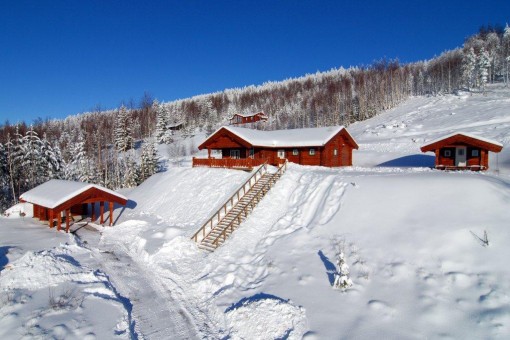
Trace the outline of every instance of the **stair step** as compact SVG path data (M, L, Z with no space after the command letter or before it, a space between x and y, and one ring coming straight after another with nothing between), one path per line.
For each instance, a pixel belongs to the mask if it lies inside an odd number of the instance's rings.
M232 201L232 206L207 235L206 237L199 242L198 247L201 249L211 252L224 243L230 236L240 225L247 217L251 213L254 208L269 191L276 182L281 176L280 172L276 174L264 173L247 191L243 191L243 195L240 197L238 196L237 202ZM216 245L212 243L216 241Z

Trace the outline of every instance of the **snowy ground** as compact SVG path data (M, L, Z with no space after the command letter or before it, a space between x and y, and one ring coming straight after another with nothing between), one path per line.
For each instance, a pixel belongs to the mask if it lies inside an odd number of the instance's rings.
M355 124L348 128L360 145L360 150L354 153L354 167L335 169L291 165L286 173L245 222L223 246L211 254L201 252L189 238L209 216L250 174L232 170L171 167L126 194L132 202L122 213L118 225L112 228L80 228L75 235L55 232L28 218L0 218L0 338L221 338L245 339L300 338L314 339L375 338L508 338L510 334L510 271L506 263L510 257L508 220L510 190L510 90L494 85L486 96L478 94L411 99L397 108L368 121ZM458 130L480 135L502 142L505 149L497 156L491 154L491 170L486 173L443 172L432 170L433 156L418 151L425 142ZM353 285L345 291L332 288L339 248L345 255ZM488 235L489 246L482 243L484 232Z

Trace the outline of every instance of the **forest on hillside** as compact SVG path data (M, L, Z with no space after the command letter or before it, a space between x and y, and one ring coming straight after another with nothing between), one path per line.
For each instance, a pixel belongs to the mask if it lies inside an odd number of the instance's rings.
M461 90L483 93L487 83L498 82L510 83L510 30L508 26L482 27L477 34L466 39L462 48L446 51L431 60L402 64L397 60L381 60L367 66L335 69L277 82L268 82L258 86L250 86L169 102L159 102L146 93L137 105L131 103L114 110L104 111L99 107L92 112L73 115L61 120L36 120L32 124L4 122L0 127L0 211L15 203L20 194L52 178L76 180L99 184L112 189L136 186L158 170L156 143L174 144L171 126L177 123L184 123L183 136L190 136L200 131L210 133L220 126L228 123L228 118L234 114L264 111L270 118L269 122L256 127L270 130L345 125L370 118L385 110L393 108L411 96L451 94ZM193 151L181 149L179 153L188 154ZM142 149L137 153L133 152L133 148Z

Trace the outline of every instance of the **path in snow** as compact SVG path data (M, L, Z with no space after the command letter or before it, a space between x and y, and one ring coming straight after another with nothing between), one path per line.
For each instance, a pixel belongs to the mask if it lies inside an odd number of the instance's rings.
M129 300L132 305L131 317L134 324L133 337L144 339L190 339L199 338L199 334L191 315L184 304L174 296L173 289L181 291L183 289L176 286L175 281L167 280L163 281L154 269L140 257L134 256L133 252L137 247L132 244L128 245L120 242L111 242L102 238L99 242L98 249L93 249L93 255L101 266L101 270L105 272L118 293ZM97 241L97 236L89 232L81 235L88 243L94 245Z

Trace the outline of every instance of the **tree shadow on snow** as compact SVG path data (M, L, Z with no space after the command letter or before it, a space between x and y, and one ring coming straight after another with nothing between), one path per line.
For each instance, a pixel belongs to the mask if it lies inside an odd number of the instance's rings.
M322 251L323 250L319 250L318 254L323 263L325 267L327 276L331 286L333 286L334 282L334 276L336 272L336 267Z
M247 297L240 300L236 303L233 304L225 310L225 313L229 312L245 305L261 300L268 299L277 300L277 301L286 303L290 300L286 300L276 296L264 293L261 292L250 297Z
M435 161L435 157L430 155L421 155L418 154L414 155L405 156L384 162L377 165L379 167L427 167L431 168L434 167Z
M8 263L9 261L7 257L7 253L10 251L8 250L14 247L7 246L3 246L1 247L0 248L0 272L3 270Z

